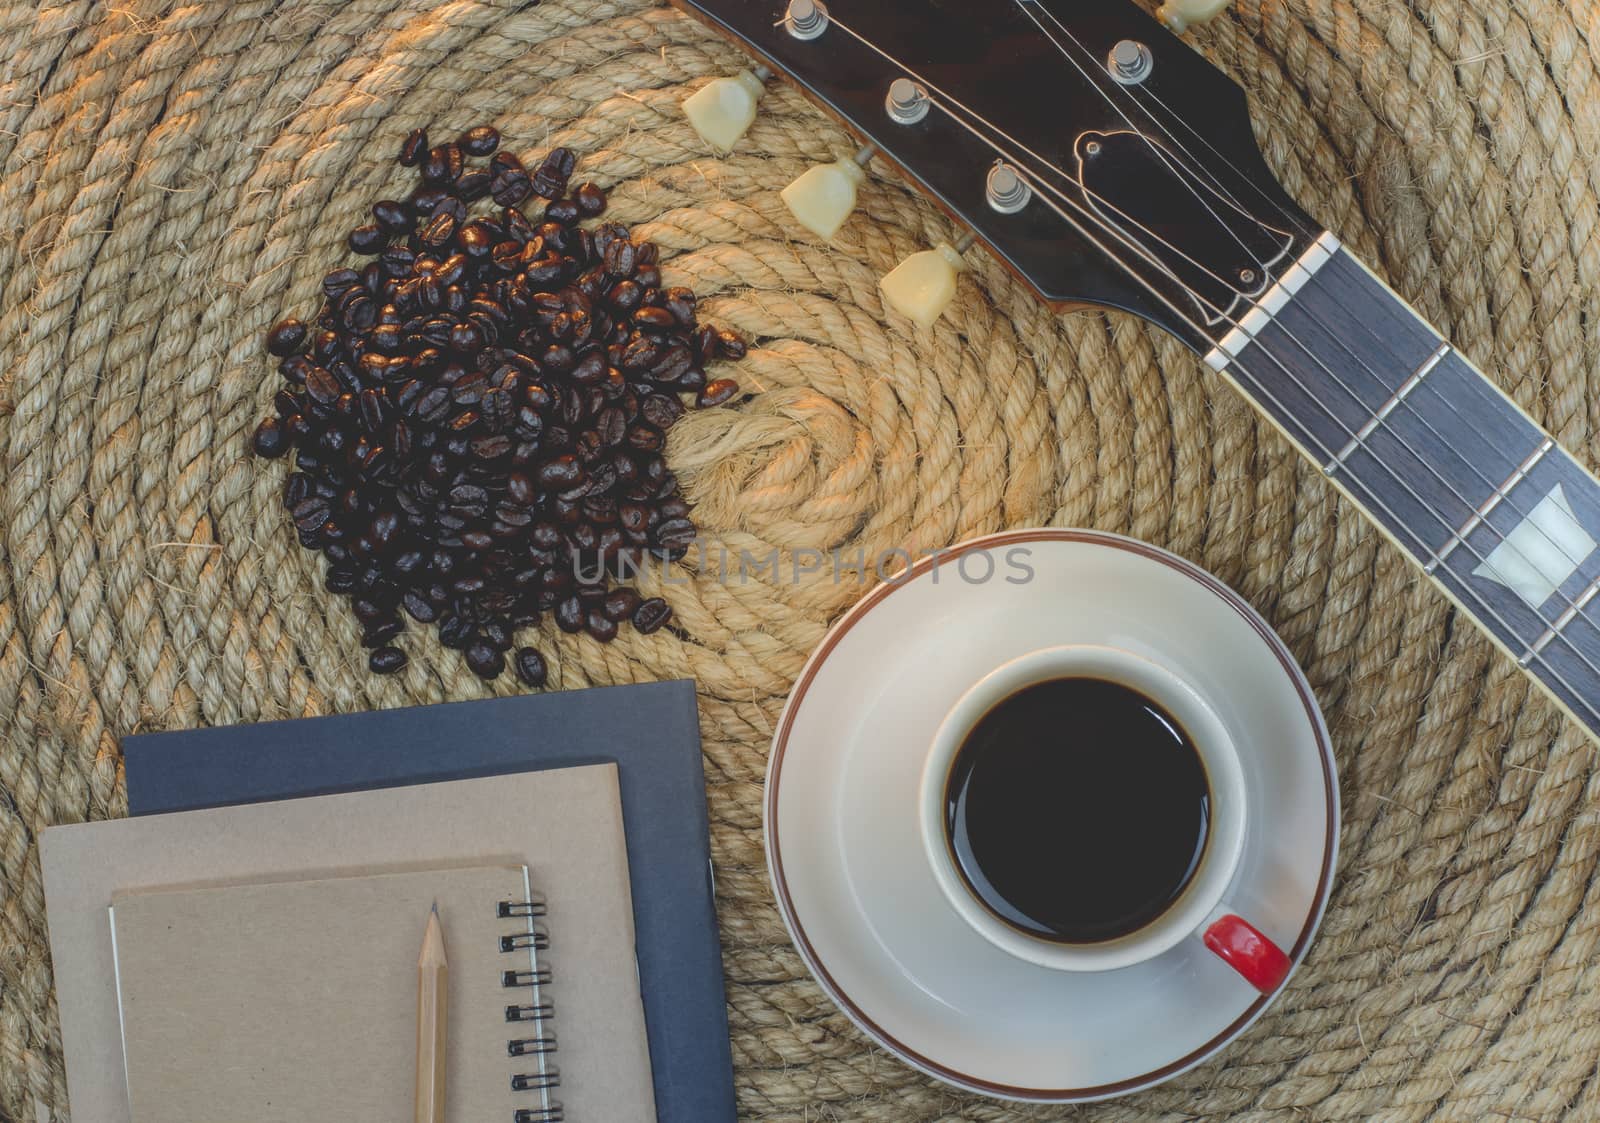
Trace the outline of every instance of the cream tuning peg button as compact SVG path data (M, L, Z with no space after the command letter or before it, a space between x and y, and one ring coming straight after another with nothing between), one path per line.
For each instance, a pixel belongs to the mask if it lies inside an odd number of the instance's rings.
M791 212L802 225L822 239L831 239L856 206L858 186L865 180L864 166L876 151L872 146L866 146L855 157L813 167L790 183L781 193L781 197Z
M1181 34L1191 26L1206 22L1220 14L1228 5L1229 0L1168 0L1158 10L1157 15L1173 32Z
M925 328L930 328L952 301L955 294L958 274L964 267L960 251L948 243L941 242L933 249L912 254L880 280L880 290L888 305ZM970 245L970 237L961 241Z
M750 71L742 71L735 76L715 79L684 100L683 109L689 121L702 138L715 149L725 152L732 149L753 122L758 101L763 92L762 80Z

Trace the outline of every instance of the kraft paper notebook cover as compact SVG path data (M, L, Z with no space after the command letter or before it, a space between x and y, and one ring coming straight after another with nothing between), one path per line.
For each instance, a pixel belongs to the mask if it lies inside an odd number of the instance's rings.
M721 957L710 875L704 776L693 682L676 680L321 717L130 736L122 740L130 815L142 815L616 760L619 768L639 967L660 1123L734 1123L736 1111Z
M651 1123L655 1117L650 1067L639 993L616 767L600 765L50 828L40 840L48 919L72 1117L97 1123L130 1123L118 1014L109 908L116 893L232 882L301 879L432 866L506 862L527 866L564 938L548 952L558 1016L560 1097L571 1122ZM470 1123L512 1123L489 1118Z
M556 1056L543 1050L559 1027L559 1010L546 1000L551 987L534 985L541 955L527 867L499 865L198 889L117 894L110 912L131 1114L136 1123L303 1123L307 1120L408 1119L413 1108L417 1003L417 957L430 907L439 907L448 963L445 1103L450 1120L557 1120L560 1090L544 1087L555 1074ZM507 1021L508 1005L529 1020ZM514 1041L522 1055L508 1055Z

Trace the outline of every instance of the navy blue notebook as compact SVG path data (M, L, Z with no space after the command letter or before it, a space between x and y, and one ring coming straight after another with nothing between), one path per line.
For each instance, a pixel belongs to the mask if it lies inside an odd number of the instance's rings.
M523 696L261 724L131 736L123 740L130 815L141 815L615 761L619 774L631 881L638 963L659 1120L663 1123L734 1123L736 1113L719 941L711 886L707 811L693 683L688 680Z

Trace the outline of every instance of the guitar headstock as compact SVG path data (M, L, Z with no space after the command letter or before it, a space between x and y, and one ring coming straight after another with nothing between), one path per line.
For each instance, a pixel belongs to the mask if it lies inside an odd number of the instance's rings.
M805 0L676 0L679 5L739 42L760 62L792 79L810 97L895 164L1053 305L1108 305L1146 317L1203 350L1218 341L1321 233L1276 183L1253 140L1243 91L1146 12L1127 0L833 0L829 7ZM1174 15L1216 5L1217 0L1174 0Z

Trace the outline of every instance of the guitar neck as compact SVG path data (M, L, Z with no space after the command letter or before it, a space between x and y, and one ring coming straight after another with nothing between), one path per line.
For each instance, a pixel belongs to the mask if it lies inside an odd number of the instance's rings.
M1600 626L1590 610L1600 589L1600 484L1514 403L1331 235L1324 235L1249 316L1205 357L1208 364L1231 380L1464 611L1586 727L1600 734Z

